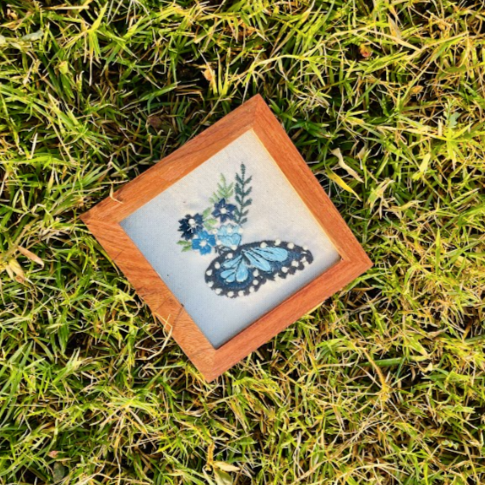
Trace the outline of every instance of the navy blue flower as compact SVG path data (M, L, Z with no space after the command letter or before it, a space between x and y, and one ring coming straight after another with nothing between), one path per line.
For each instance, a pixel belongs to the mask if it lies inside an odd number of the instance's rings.
M186 240L192 239L197 232L203 229L203 218L201 214L191 215L187 214L184 219L179 220L180 227L178 231L182 233L182 237Z
M210 234L207 231L203 230L197 233L194 239L192 239L192 249L199 250L200 254L206 254L210 253L212 249L216 244L216 239L214 235Z
M236 210L236 206L232 204L227 204L225 199L223 197L219 202L215 204L215 208L212 214L214 217L219 218L223 224L226 220L234 220L234 211Z

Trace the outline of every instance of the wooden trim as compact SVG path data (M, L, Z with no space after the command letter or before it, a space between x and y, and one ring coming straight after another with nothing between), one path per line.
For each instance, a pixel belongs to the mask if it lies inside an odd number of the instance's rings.
M119 267L154 314L167 328L189 358L208 381L212 381L239 361L371 267L372 263L265 102L257 95L139 176L81 216L83 220L108 254ZM180 303L118 223L160 193L181 179L248 130L253 130L293 187L330 238L342 259L335 265L250 325L218 349L214 349Z

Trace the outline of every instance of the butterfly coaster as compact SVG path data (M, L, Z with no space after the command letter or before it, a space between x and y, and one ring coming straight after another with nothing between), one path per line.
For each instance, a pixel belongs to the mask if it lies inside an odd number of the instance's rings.
M238 108L84 214L82 219L170 335L177 341L191 361L207 380L211 381L363 273L372 263L262 98L256 96Z

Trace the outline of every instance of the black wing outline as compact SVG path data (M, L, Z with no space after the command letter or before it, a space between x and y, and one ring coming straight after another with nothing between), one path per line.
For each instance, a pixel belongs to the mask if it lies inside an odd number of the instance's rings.
M205 273L205 280L208 285L216 294L233 298L244 296L254 293L264 284L268 281L273 281L278 278L284 279L300 271L313 262L313 255L309 249L290 242L266 240L242 245L236 249L225 251L218 257L212 261Z

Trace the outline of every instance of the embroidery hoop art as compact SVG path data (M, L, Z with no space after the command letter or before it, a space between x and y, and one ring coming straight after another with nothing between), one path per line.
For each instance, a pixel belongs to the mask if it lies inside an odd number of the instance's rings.
M346 285L372 266L370 260L263 99L257 95L117 191L80 217L134 287L137 293L148 305L152 312L164 325L208 382L213 380ZM330 240L340 257L338 262L261 316L219 347L215 348L133 241L120 223L157 196L181 180L248 131L254 133ZM304 249L297 246L300 254L291 256L299 261L304 255ZM232 210L225 201L217 209ZM261 241L266 252L267 243L274 247L273 241ZM274 261L272 269L282 269ZM215 278L204 276L208 284ZM252 249L255 244L245 244Z

